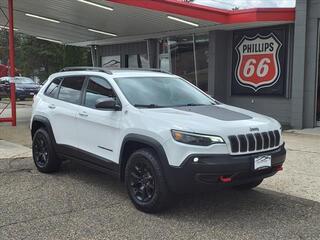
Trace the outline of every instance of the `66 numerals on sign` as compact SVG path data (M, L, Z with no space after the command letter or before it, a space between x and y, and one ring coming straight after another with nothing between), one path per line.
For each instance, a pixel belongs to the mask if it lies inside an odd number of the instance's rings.
M250 59L248 59L244 67L243 72L244 77L250 78L254 76L255 75L260 78L266 77L269 72L269 65L271 62L272 61L268 58L263 58L257 65L257 63L256 59L252 58Z

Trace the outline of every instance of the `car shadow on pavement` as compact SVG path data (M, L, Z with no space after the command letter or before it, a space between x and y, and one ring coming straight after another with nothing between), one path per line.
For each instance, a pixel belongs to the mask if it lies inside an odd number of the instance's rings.
M318 215L319 225L320 227L320 202L310 200L278 192L264 188L262 183L261 187L251 190L246 190L242 191L229 188L217 190L213 190L209 192L189 194L179 195L172 199L172 206L166 211L156 215L168 218L173 218L177 217L182 221L183 219L187 220L192 216L205 221L216 218L220 221L226 221L230 217L235 219L244 217L247 219L251 217L260 217L267 216L273 219L279 219L284 218L288 219L287 221L302 219L308 216ZM101 173L93 169L89 169L76 162L71 162L64 164L63 170L59 174L63 175L67 174L71 177L75 178L79 181L83 181L86 183L111 186L111 189L106 188L105 191L111 190L120 195L127 198L125 186L117 179L106 174ZM181 217L182 213L185 217ZM268 182L268 179L263 180Z
M77 229L79 236L85 236L88 222L90 222L90 230L101 234L103 240L105 236L115 235L115 240L120 235L124 238L138 239L142 236L149 236L155 239L191 238L206 239L320 239L320 203L318 202L281 193L261 187L250 191L237 191L230 189L213 191L208 193L184 195L174 199L170 208L162 213L152 215L143 213L135 209L130 201L123 184L113 177L82 166L76 162L71 161L65 162L59 172L52 174L42 174L36 170L31 159L25 159L0 162L0 199L0 214L2 209L2 217L0 221L0 232L11 237L15 233L16 239L22 239L29 232L36 231L35 225L40 222L50 222L54 219L58 237L64 232ZM42 223L43 229L31 234L44 234L48 231ZM68 226L69 221L76 225Z

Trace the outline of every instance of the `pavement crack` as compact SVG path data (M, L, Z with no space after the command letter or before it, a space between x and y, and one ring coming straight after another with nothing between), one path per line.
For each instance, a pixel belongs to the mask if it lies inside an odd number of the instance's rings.
M42 220L47 219L53 217L66 215L75 213L82 212L88 210L93 210L101 208L107 209L121 204L121 202L119 202L117 203L111 204L107 206L98 206L90 208L74 209L69 210L61 213L55 214L49 215L51 216L40 217L36 217L20 221L13 222L8 224L1 225L0 228L1 229L23 223L39 220Z
M22 172L26 172L31 173L33 169L31 168L21 168L23 169L19 169L11 170L10 169L7 171L0 171L0 174L16 173Z
M320 152L313 151L301 150L295 149L287 148L288 151L301 152L306 153L310 153L319 154Z

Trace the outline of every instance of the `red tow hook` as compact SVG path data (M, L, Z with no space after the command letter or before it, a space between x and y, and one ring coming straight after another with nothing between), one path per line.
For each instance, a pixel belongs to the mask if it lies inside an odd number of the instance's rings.
M283 170L283 166L281 165L279 167L278 165L276 169L277 173L278 171L282 171Z
M231 177L227 177L221 176L220 175L219 180L224 183L228 183L232 182L232 178Z

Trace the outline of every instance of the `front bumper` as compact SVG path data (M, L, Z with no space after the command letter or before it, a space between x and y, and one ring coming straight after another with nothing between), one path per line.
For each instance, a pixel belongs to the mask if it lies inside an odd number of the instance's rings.
M189 192L195 190L199 190L211 188L217 188L238 185L272 176L281 169L281 167L285 160L286 154L284 144L275 150L259 153L238 156L230 155L192 155L188 156L180 167L167 166L165 170L165 176L170 189L175 192ZM254 158L262 155L271 155L271 167L263 170L254 170ZM200 160L197 162L192 161L196 156ZM222 181L226 179L228 181Z

